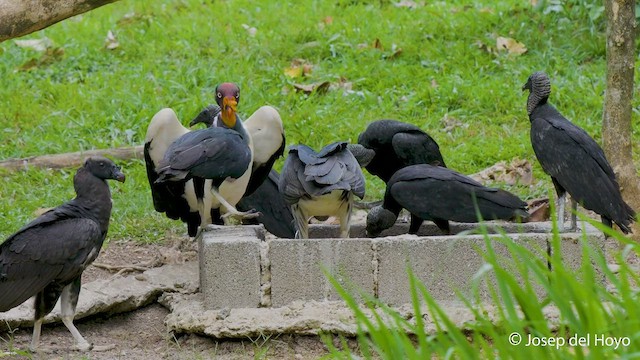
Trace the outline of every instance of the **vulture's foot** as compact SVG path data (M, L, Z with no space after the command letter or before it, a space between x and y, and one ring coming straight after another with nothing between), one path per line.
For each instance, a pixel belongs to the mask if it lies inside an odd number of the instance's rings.
M226 219L232 216L239 219L251 219L259 217L262 214L254 209L253 209L243 212L239 211L234 208L230 208L226 213L221 216L222 219Z

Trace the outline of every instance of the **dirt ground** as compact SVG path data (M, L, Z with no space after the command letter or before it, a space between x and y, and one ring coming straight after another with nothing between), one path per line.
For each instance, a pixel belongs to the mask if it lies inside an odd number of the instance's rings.
M320 337L286 335L239 340L218 340L196 335L175 335L168 333L163 323L168 310L156 302L138 310L108 317L98 316L75 321L77 328L86 339L97 347L111 347L105 351L93 351L86 353L71 350L73 339L63 324L53 324L42 326L41 347L47 350L33 355L27 351L32 335L32 328L17 329L10 333L0 333L0 359L129 359L133 360L152 359L293 359L297 360L316 359L329 353ZM126 241L111 240L103 249L95 263L116 266L134 265L147 267L183 261L197 261L196 244L188 240L177 248L179 238L170 236L166 243L145 245ZM111 277L119 268L110 271L91 265L83 274L83 282L89 282L95 279ZM355 347L355 341L351 340L351 346Z

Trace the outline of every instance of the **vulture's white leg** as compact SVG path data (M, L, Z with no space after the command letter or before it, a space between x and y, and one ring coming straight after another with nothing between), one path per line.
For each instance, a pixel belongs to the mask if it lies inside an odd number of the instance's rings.
M43 320L42 318L40 319L35 320L33 328L33 332L31 344L30 343L29 349L33 352L37 351L38 350Z
M565 192L560 196L558 197L556 206L557 208L557 223L558 231L562 233L563 232L565 231L564 226L565 205L566 201L566 197L567 193Z
M65 287L62 292L60 302L61 300L61 320L70 332L74 339L76 348L81 351L87 351L92 349L93 345L84 339L73 323L81 283L79 277L78 279Z
M211 187L211 192L225 209L226 209L226 213L221 216L224 219L230 216L234 216L243 219L247 219L259 217L260 213L252 209L252 210L244 212L239 211L232 205L222 196L218 192L215 188Z
M577 230L577 201L575 201L572 197L571 202L571 207L572 211L571 215L570 230L574 232Z

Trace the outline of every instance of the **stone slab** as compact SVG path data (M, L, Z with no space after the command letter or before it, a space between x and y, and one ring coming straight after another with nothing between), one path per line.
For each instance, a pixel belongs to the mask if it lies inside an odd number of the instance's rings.
M168 265L148 270L141 274L126 276L115 276L109 279L96 280L82 285L76 312L75 320L98 314L113 314L130 311L154 302L163 292L172 292L195 293L198 289L198 262L188 262L184 264ZM33 298L20 305L6 312L0 314L0 329L5 330L9 328L14 329L18 327L33 326ZM44 318L44 323L61 322L60 313L60 302L58 302L52 312Z

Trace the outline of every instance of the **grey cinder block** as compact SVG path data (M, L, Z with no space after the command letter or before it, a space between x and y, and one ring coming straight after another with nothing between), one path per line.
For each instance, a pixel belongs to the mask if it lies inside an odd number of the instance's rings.
M260 303L260 239L257 232L256 227L246 226L214 226L207 229L200 240L199 254L200 258L200 289L203 294L205 309L254 307L258 307Z
M373 252L370 239L276 239L269 242L269 254L271 266L271 294L272 306L277 307L285 305L297 300L336 300L340 299L323 272L323 268L333 275L339 282L347 287L353 294L357 294L358 290L362 290L372 295L374 286L374 278Z

